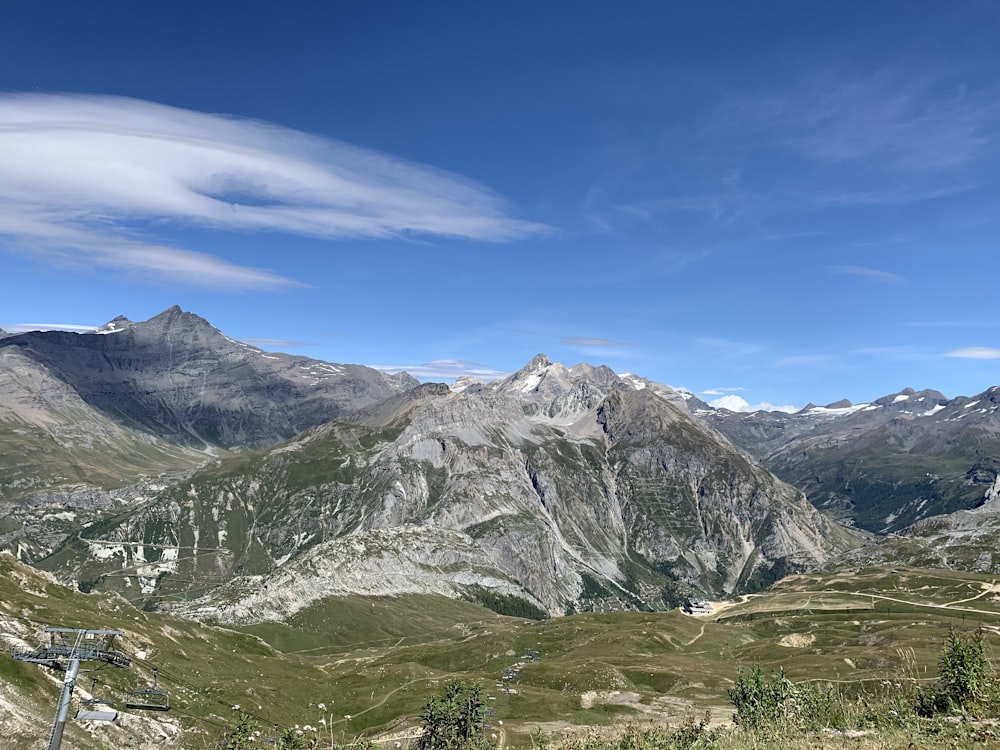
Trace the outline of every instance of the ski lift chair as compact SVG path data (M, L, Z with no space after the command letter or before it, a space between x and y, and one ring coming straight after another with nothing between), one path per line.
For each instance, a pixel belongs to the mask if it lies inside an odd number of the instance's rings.
M75 717L76 720L83 721L111 722L116 720L118 716L118 712L114 707L114 703L110 700L96 697L95 692L95 687L97 683L96 678L92 678L91 697L82 700L82 706L78 711Z
M149 711L168 711L170 707L168 693L157 688L158 670L155 666L152 670L153 680L153 687L137 688L127 693L124 704L126 708Z

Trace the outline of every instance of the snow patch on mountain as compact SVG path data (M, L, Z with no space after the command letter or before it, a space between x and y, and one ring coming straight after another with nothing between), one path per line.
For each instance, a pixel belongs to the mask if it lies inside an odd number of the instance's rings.
M851 405L842 407L833 407L813 406L804 411L809 414L820 416L845 416L860 411L868 409L870 405L866 403L864 404Z

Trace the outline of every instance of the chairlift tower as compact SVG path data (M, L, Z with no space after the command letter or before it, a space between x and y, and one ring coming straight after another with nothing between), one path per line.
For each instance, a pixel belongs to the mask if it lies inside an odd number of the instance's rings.
M46 627L43 631L49 634L48 643L33 651L15 648L11 651L13 659L37 664L66 673L47 750L59 750L72 699L81 661L100 661L117 668L126 669L132 664L130 658L113 648L113 638L124 634L119 630L96 630Z

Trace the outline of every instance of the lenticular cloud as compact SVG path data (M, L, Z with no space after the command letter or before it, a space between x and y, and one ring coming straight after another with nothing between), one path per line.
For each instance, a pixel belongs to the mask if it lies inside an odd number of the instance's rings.
M258 121L192 111L134 99L107 96L0 94L0 235L68 262L81 254L94 263L179 276L197 273L199 278L239 287L280 286L293 282L265 271L238 266L199 252L163 246L145 236L142 228L152 222L238 231L274 231L321 237L389 237L421 233L498 242L538 231L542 227L508 217L500 199L484 187L461 177L333 140Z

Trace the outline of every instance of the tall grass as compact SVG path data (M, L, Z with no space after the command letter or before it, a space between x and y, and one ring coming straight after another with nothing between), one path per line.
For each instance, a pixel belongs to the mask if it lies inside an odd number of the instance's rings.
M559 750L762 750L766 748L843 748L848 741L851 747L870 750L906 747L935 748L1000 747L1000 721L993 717L1000 715L1000 683L986 654L981 630L965 637L952 630L948 637L939 660L940 674L933 686L922 685L911 659L910 674L850 685L817 682L793 683L781 669L767 677L759 667L743 668L728 693L735 708L734 729L711 728L707 717L697 722L690 720L677 727L629 727L613 736L597 732L559 742ZM546 747L549 743L538 737L534 746Z

